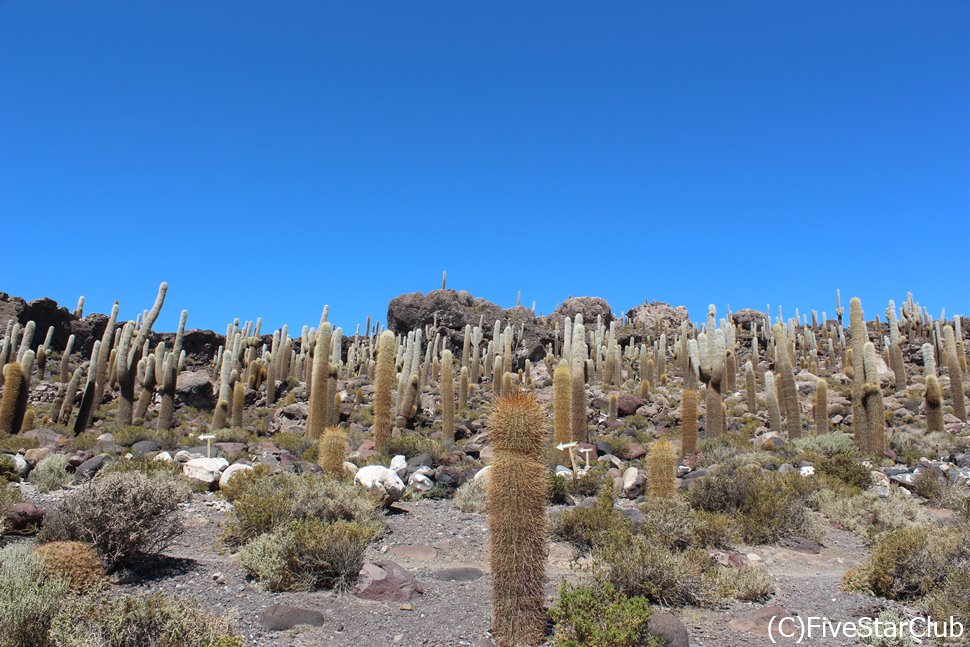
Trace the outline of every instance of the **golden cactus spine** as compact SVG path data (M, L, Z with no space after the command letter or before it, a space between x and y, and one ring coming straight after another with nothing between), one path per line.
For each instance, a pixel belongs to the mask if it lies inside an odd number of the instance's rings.
M377 451L383 451L390 437L392 421L393 393L395 377L396 342L393 332L386 330L380 334L378 345L375 384L374 409L374 438Z
M648 481L648 491L650 496L656 498L670 498L676 494L676 487L675 483L677 463L674 447L668 442L663 440L658 440L651 445L647 459Z
M544 445L543 413L534 396L524 392L515 392L498 398L492 413L490 428L495 453L486 488L486 496L489 531L492 601L492 635L499 647L517 647L538 645L543 641L546 621L544 597L546 550L546 467L541 458Z
M461 368L459 380L459 402L458 409L462 412L466 411L468 407L469 385L469 370L467 366L462 366Z
M852 406L852 430L856 446L863 451L868 451L870 443L867 437L869 426L866 418L867 412L863 400L863 388L865 381L864 358L864 346L868 338L861 302L856 296L850 300L850 347L847 351L847 360L851 360L852 374L851 396Z
M237 429L241 429L243 425L243 414L245 402L245 393L246 391L244 383L238 379L233 388L233 396L231 408L231 427Z
M169 352L162 360L162 373L160 378L161 394L161 402L156 426L159 431L170 429L172 425L174 412L174 404L178 373L178 360L173 352Z
M750 359L745 365L745 379L746 397L748 412L753 415L757 413L756 380L754 368Z
M781 412L776 391L774 373L770 371L766 371L765 376L765 384L766 400L769 416L769 427L772 431L781 432L782 426Z

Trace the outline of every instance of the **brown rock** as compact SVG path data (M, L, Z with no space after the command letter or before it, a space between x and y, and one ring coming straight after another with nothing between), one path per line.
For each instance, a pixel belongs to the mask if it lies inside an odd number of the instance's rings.
M36 533L43 521L45 514L45 510L36 504L25 502L21 502L15 504L6 514L4 518L4 523L7 533L24 535Z
M683 623L675 616L672 613L664 611L654 611L649 618L648 629L649 633L660 638L663 641L664 647L689 647L689 634Z
M176 395L185 403L198 409L213 409L215 405L214 385L207 371L203 370L196 371L186 371L179 374L176 386Z
M409 601L419 594L423 594L423 589L413 575L391 560L379 560L366 563L360 572L359 580L355 591L358 597L375 601L392 602L405 602Z
M736 630L764 637L769 637L769 625L775 617L775 626L780 619L788 616L788 614L782 607L775 605L768 605L742 612L728 622L728 626Z

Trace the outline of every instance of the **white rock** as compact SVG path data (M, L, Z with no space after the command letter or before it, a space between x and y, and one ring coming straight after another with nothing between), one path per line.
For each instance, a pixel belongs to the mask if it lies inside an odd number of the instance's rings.
M160 461L171 462L174 460L171 454L167 451L162 451L156 455L153 459L153 461Z
M226 467L219 478L219 487L223 488L233 477L241 472L253 470L252 466L240 463L236 463Z
M424 475L423 476L431 478L435 474L435 470L430 467L426 466L421 466L415 470L414 474Z
M815 475L815 470L814 466L808 465L810 466L804 466L799 469L800 476L807 477Z
M404 492L405 487L404 483L395 471L380 465L371 465L360 468L357 472L354 479L355 483L366 492L378 496L382 502L386 506L400 499Z
M631 466L624 471L623 476L623 489L624 493L630 493L636 486L637 479L639 472L636 467Z
M479 470L474 476L472 480L487 479L492 466L488 465Z
M218 484L222 472L228 465L228 461L223 458L194 458L187 461L183 466L183 475L190 479L202 482L213 488Z
M345 473L352 474L350 475L355 475L359 469L357 465L349 461L345 461L343 465Z
M26 477L29 471L29 465L25 459L18 454L7 454L7 457L12 460L14 469L21 478Z
M573 479L573 473L571 469L567 467L561 465L557 465L554 471L555 476L557 476L569 479Z
M434 482L425 475L415 472L409 478L408 483L411 487L420 492L425 492L430 490L434 486Z
M400 478L404 478L407 473L407 462L405 456L401 455L395 455L392 459L388 468L397 473Z

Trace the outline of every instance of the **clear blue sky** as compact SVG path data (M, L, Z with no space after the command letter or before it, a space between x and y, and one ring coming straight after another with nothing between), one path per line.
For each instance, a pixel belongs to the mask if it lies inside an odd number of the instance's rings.
M445 268L452 286L512 307L517 293L546 313L568 295L601 295L619 312L648 299L686 305L698 320L708 305L834 311L834 291L860 296L870 317L909 290L933 311L970 313L970 1L805 2L305 2L199 1L139 2L0 0L0 220L5 244L0 252L0 290L33 298L48 295L70 306L85 293L89 311L106 311L117 297L127 318L149 306L161 279L170 282L169 300L157 328L173 329L181 308L189 309L189 326L222 329L232 317L314 326L324 303L346 330L369 314L383 321L389 299L398 293L436 289Z

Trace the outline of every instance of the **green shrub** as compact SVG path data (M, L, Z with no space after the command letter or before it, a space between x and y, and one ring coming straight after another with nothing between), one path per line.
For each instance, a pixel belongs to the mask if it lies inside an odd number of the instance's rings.
M568 487L568 493L572 496L578 498L584 498L598 495L605 484L605 473L594 469L591 469L584 473L577 475L574 479L567 481ZM612 483L610 483L606 490L611 489Z
M607 495L600 495L594 507L576 507L562 511L553 523L552 532L555 537L571 544L578 550L583 552L588 551L607 533L616 529L629 529L631 524L618 510L614 508L612 498Z
M688 503L680 498L651 498L639 507L644 516L644 522L635 530L653 541L673 550L683 550L696 545L697 536L694 512Z
M254 539L241 550L239 556L240 565L268 589L274 591L308 591L323 589L348 590L353 583L363 565L363 556L368 544L379 532L374 524L361 524L349 521L328 522L318 518L292 521Z
M67 470L67 460L62 454L52 454L40 461L30 473L28 479L40 492L44 493L59 489L70 483L73 477Z
M14 462L12 458L4 454L0 454L0 483L15 482L20 482L20 477L16 470Z
M726 514L708 512L703 510L694 510L694 535L693 546L703 547L727 548L738 538L738 527L734 520Z
M550 474L548 478L549 485L547 490L548 494L549 502L554 505L561 505L569 503L569 480L563 476L554 474Z
M828 456L823 456L813 463L817 473L836 479L849 486L863 490L867 489L871 484L871 470L860 462L854 452L838 452Z
M181 465L175 461L151 460L142 456L134 456L129 459L119 458L108 463L100 472L100 476L116 473L127 473L136 472L152 478L167 478L180 477L182 473Z
M764 602L771 596L773 589L768 572L763 568L749 565L745 565L738 568L721 567L718 571L721 588L721 594L725 597L732 597L739 600L753 602Z
M25 437L18 434L8 435L0 437L0 452L18 453L21 449L25 450L35 448L39 446L39 441L34 438Z
M896 600L905 600L917 598L939 588L946 579L951 567L970 558L970 540L966 535L966 529L946 530L924 526L909 526L886 533L877 540L867 561L842 582L846 588L870 591L875 595Z
M485 503L486 478L472 479L462 484L455 492L453 498L456 507L463 512L483 514L486 510Z
M936 503L940 502L943 496L946 483L945 478L934 469L921 469L915 475L913 488L914 492L920 496L932 502Z
M182 484L171 479L150 479L139 472L109 474L99 477L72 493L48 512L38 539L41 543L53 541L79 541L92 545L101 557L109 571L131 564L137 559L162 552L183 530L178 514L178 504L186 499L186 490Z
M955 439L947 432L933 432L927 433L921 429L892 429L888 435L887 444L900 457L908 464L915 464L923 457L933 459L945 456L955 448Z
M917 643L914 642L907 631L900 632L892 631L883 631L881 635L876 635L876 632L869 636L861 638L861 642L866 645L871 645L874 647L916 647ZM890 626L899 627L904 620L903 616L897 611L891 609L887 609L878 614L877 619L882 627Z
M711 476L701 480L688 491L689 500L695 508L709 512L725 514L736 520L742 540L754 544L767 543L791 536L817 536L818 530L814 525L805 504L814 485L812 481L794 472L783 474L745 467L739 468L733 465L726 465L716 470Z
M385 451L388 456L403 455L408 459L426 452L431 455L434 462L440 461L447 453L442 444L436 440L417 434L412 433L389 438Z
M108 424L103 429L102 433L111 433L114 443L128 447L140 441L149 440L158 442L161 447L168 450L178 447L182 441L180 432L176 429L161 430L138 426L120 426L113 424Z
M648 628L651 611L648 600L643 597L626 597L611 584L602 582L587 586L580 586L563 583L559 591L559 599L548 613L555 624L555 633L552 645L559 647L659 647L663 645L663 641L649 634Z
M646 537L620 530L603 534L597 541L593 554L594 561L600 568L602 577L628 596L643 596L652 602L668 606L694 605L704 607L715 606L720 599L720 583L715 564L706 551L694 549L676 553Z
M0 478L0 536L4 531L4 518L8 510L14 505L20 501L20 491L17 487L7 483Z
M230 547L240 547L261 534L270 532L292 520L318 519L329 522L341 520L372 524L378 519L378 503L372 498L360 493L352 482L337 481L320 474L292 474L288 473L268 474L262 471L252 470L236 476L230 481L230 495L234 508L228 513L222 536L223 541Z
M0 549L0 645L14 647L23 645L42 647L60 644L48 641L47 632L55 615L68 593L68 585L66 581L49 577L42 561L27 544L16 544Z
M965 560L952 565L941 586L930 594L926 600L926 609L930 617L940 620L948 619L952 616L956 620L962 622L965 628L970 624L970 561Z
M791 449L795 454L802 453L813 453L826 457L838 454L855 455L857 451L853 438L849 434L834 432L825 434L805 436L792 440L790 445Z
M150 645L156 647L243 647L243 638L233 632L231 621L227 618L211 615L200 607L194 600L171 597L158 593L148 595L131 595L114 599L88 597L71 599L55 617L50 632L51 644L61 647L141 647Z

